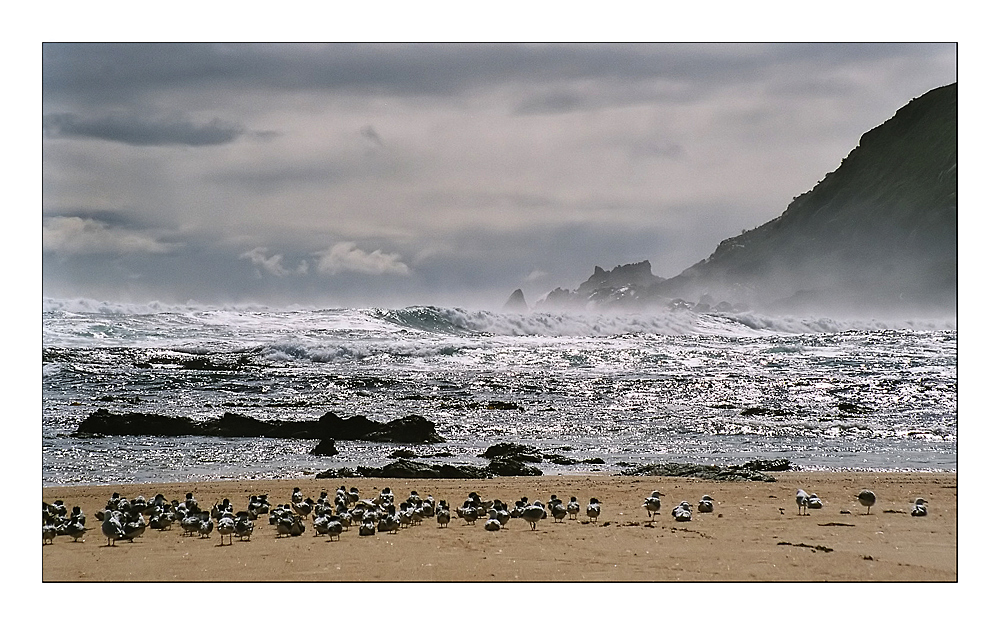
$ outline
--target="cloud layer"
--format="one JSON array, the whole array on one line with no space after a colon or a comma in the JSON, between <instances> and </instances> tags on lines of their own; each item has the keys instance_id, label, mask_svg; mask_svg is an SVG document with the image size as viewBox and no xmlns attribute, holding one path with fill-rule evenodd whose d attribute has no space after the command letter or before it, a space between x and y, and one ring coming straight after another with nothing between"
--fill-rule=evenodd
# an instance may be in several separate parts
<instances>
[{"instance_id":1,"label":"cloud layer","mask_svg":"<svg viewBox=\"0 0 1000 625\"><path fill-rule=\"evenodd\" d=\"M500 306L514 288L523 287L530 301L556 286L575 287L594 268L650 259L658 275L671 276L712 253L717 242L779 215L791 199L812 187L856 145L861 134L886 120L910 99L956 79L956 48L947 44L618 44L558 45L46 44L43 48L43 254L43 289L46 296L369 305L432 303Z\"/></svg>"}]
</instances>

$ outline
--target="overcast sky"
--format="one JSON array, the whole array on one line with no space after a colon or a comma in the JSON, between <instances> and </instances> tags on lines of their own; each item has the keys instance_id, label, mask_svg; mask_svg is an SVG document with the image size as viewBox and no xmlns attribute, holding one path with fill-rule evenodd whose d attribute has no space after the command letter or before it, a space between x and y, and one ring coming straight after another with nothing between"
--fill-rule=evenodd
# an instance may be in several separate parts
<instances>
[{"instance_id":1,"label":"overcast sky","mask_svg":"<svg viewBox=\"0 0 1000 625\"><path fill-rule=\"evenodd\" d=\"M865 132L885 121L910 100L957 79L955 44L813 44L367 45L47 44L43 48L43 296L143 302L251 303L350 306L459 305L497 309L517 287L533 302L557 286L576 288L594 270L649 259L655 274L669 278L711 254L720 241L770 220L839 165Z\"/></svg>"}]
</instances>

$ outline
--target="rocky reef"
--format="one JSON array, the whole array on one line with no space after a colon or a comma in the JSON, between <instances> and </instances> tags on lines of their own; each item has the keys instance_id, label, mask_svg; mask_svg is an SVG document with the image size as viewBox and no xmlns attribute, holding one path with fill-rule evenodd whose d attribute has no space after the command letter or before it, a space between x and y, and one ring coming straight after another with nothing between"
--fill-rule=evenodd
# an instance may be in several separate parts
<instances>
[{"instance_id":1,"label":"rocky reef","mask_svg":"<svg viewBox=\"0 0 1000 625\"><path fill-rule=\"evenodd\" d=\"M356 440L407 443L434 443L445 441L436 431L434 423L419 415L412 415L384 423L372 421L363 416L344 418L331 411L314 421L262 420L227 412L222 417L200 421L185 417L173 417L147 413L114 414L101 407L82 421L76 431L76 435L121 435L255 437L301 439Z\"/></svg>"}]
</instances>

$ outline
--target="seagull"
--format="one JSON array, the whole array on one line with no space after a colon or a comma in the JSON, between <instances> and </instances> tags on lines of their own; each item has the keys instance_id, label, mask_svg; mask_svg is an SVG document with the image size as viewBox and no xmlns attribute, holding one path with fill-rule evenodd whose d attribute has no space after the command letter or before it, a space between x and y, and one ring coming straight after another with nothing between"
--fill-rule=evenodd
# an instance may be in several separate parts
<instances>
[{"instance_id":1,"label":"seagull","mask_svg":"<svg viewBox=\"0 0 1000 625\"><path fill-rule=\"evenodd\" d=\"M511 517L511 515L507 508L507 503L501 503L499 509L495 508L496 514L497 519L500 524L502 528L505 528L507 523Z\"/></svg>"},{"instance_id":2,"label":"seagull","mask_svg":"<svg viewBox=\"0 0 1000 625\"><path fill-rule=\"evenodd\" d=\"M370 520L363 521L359 526L359 536L371 536L376 534L376 528L374 522Z\"/></svg>"},{"instance_id":3,"label":"seagull","mask_svg":"<svg viewBox=\"0 0 1000 625\"><path fill-rule=\"evenodd\" d=\"M683 501L672 510L672 515L677 522L691 521L692 513L690 505L687 501Z\"/></svg>"},{"instance_id":4,"label":"seagull","mask_svg":"<svg viewBox=\"0 0 1000 625\"><path fill-rule=\"evenodd\" d=\"M927 502L922 498L917 498L914 503L914 506L911 512L911 516L927 516L928 512L927 507Z\"/></svg>"},{"instance_id":5,"label":"seagull","mask_svg":"<svg viewBox=\"0 0 1000 625\"><path fill-rule=\"evenodd\" d=\"M401 520L398 513L397 514L394 504L388 504L385 516L379 519L377 527L378 531L384 531L390 533L398 533L398 531L401 526Z\"/></svg>"},{"instance_id":6,"label":"seagull","mask_svg":"<svg viewBox=\"0 0 1000 625\"><path fill-rule=\"evenodd\" d=\"M194 497L192 492L188 492L185 496L185 505L188 511L193 512L199 512L198 504L196 499Z\"/></svg>"},{"instance_id":7,"label":"seagull","mask_svg":"<svg viewBox=\"0 0 1000 625\"><path fill-rule=\"evenodd\" d=\"M185 535L192 535L199 530L201 523L200 515L194 513L190 513L181 519L180 523Z\"/></svg>"},{"instance_id":8,"label":"seagull","mask_svg":"<svg viewBox=\"0 0 1000 625\"><path fill-rule=\"evenodd\" d=\"M704 495L698 503L698 511L702 513L709 513L713 512L714 508L714 502L712 498L708 495Z\"/></svg>"},{"instance_id":9,"label":"seagull","mask_svg":"<svg viewBox=\"0 0 1000 625\"><path fill-rule=\"evenodd\" d=\"M86 528L81 520L72 520L65 526L65 534L73 538L73 542L78 542L79 538L83 537L88 528Z\"/></svg>"},{"instance_id":10,"label":"seagull","mask_svg":"<svg viewBox=\"0 0 1000 625\"><path fill-rule=\"evenodd\" d=\"M870 514L870 508L875 505L876 501L876 497L874 493L868 489L864 489L859 493L858 498L859 502L863 505L868 509L866 514Z\"/></svg>"},{"instance_id":11,"label":"seagull","mask_svg":"<svg viewBox=\"0 0 1000 625\"><path fill-rule=\"evenodd\" d=\"M57 529L55 525L50 522L42 525L43 544L53 544L54 539L57 533Z\"/></svg>"},{"instance_id":12,"label":"seagull","mask_svg":"<svg viewBox=\"0 0 1000 625\"><path fill-rule=\"evenodd\" d=\"M796 500L798 509L798 513L801 515L808 505L809 496L807 492L801 489L798 489L796 495Z\"/></svg>"},{"instance_id":13,"label":"seagull","mask_svg":"<svg viewBox=\"0 0 1000 625\"><path fill-rule=\"evenodd\" d=\"M293 501L292 508L296 514L303 517L308 515L312 511L313 503L310 497L297 502Z\"/></svg>"},{"instance_id":14,"label":"seagull","mask_svg":"<svg viewBox=\"0 0 1000 625\"><path fill-rule=\"evenodd\" d=\"M122 525L122 514L117 511L109 511L104 517L102 524L102 532L108 540L107 546L115 546L115 542L125 538L125 534Z\"/></svg>"},{"instance_id":15,"label":"seagull","mask_svg":"<svg viewBox=\"0 0 1000 625\"><path fill-rule=\"evenodd\" d=\"M214 524L210 517L210 513L202 511L200 523L198 529L201 538L208 538L213 530L214 528Z\"/></svg>"},{"instance_id":16,"label":"seagull","mask_svg":"<svg viewBox=\"0 0 1000 625\"><path fill-rule=\"evenodd\" d=\"M807 508L812 509L822 509L823 505L821 500L817 494L813 493L809 497L807 501Z\"/></svg>"},{"instance_id":17,"label":"seagull","mask_svg":"<svg viewBox=\"0 0 1000 625\"><path fill-rule=\"evenodd\" d=\"M381 501L382 505L389 505L394 503L394 495L389 487L385 487L382 491L379 497Z\"/></svg>"},{"instance_id":18,"label":"seagull","mask_svg":"<svg viewBox=\"0 0 1000 625\"><path fill-rule=\"evenodd\" d=\"M450 511L446 501L442 500L438 505L436 515L436 519L439 527L446 527L450 521Z\"/></svg>"},{"instance_id":19,"label":"seagull","mask_svg":"<svg viewBox=\"0 0 1000 625\"><path fill-rule=\"evenodd\" d=\"M490 509L489 514L489 518L484 525L484 529L488 531L498 531L502 529L502 525L498 519L498 517L496 509Z\"/></svg>"},{"instance_id":20,"label":"seagull","mask_svg":"<svg viewBox=\"0 0 1000 625\"><path fill-rule=\"evenodd\" d=\"M568 511L566 507L559 498L551 501L551 509L552 515L555 521L558 522L562 521L567 515Z\"/></svg>"},{"instance_id":21,"label":"seagull","mask_svg":"<svg viewBox=\"0 0 1000 625\"><path fill-rule=\"evenodd\" d=\"M327 534L329 524L331 520L331 517L326 515L321 515L319 516L315 516L313 520L314 531L315 531L314 537Z\"/></svg>"},{"instance_id":22,"label":"seagull","mask_svg":"<svg viewBox=\"0 0 1000 625\"><path fill-rule=\"evenodd\" d=\"M651 522L655 521L655 517L659 512L661 506L659 490L652 492L651 496L646 498L642 506L647 510Z\"/></svg>"},{"instance_id":23,"label":"seagull","mask_svg":"<svg viewBox=\"0 0 1000 625\"><path fill-rule=\"evenodd\" d=\"M360 494L357 487L351 487L348 493L348 499L350 503L355 503L359 502L360 498Z\"/></svg>"},{"instance_id":24,"label":"seagull","mask_svg":"<svg viewBox=\"0 0 1000 625\"><path fill-rule=\"evenodd\" d=\"M295 504L303 501L303 495L299 487L294 487L293 492L291 496L291 503Z\"/></svg>"},{"instance_id":25,"label":"seagull","mask_svg":"<svg viewBox=\"0 0 1000 625\"><path fill-rule=\"evenodd\" d=\"M222 545L225 537L228 535L230 539L229 544L232 545L232 539L236 526L236 522L231 512L224 512L217 522L217 530L220 535L220 545Z\"/></svg>"},{"instance_id":26,"label":"seagull","mask_svg":"<svg viewBox=\"0 0 1000 625\"><path fill-rule=\"evenodd\" d=\"M575 520L580 510L580 504L575 496L571 496L570 501L566 506L566 510L570 520Z\"/></svg>"},{"instance_id":27,"label":"seagull","mask_svg":"<svg viewBox=\"0 0 1000 625\"><path fill-rule=\"evenodd\" d=\"M136 513L134 518L126 516L126 521L122 526L125 534L125 538L131 542L136 538L139 538L144 532L146 527L146 523L141 513Z\"/></svg>"},{"instance_id":28,"label":"seagull","mask_svg":"<svg viewBox=\"0 0 1000 625\"><path fill-rule=\"evenodd\" d=\"M477 520L479 515L478 510L478 506L473 504L459 509L460 516L465 520L467 524L474 524Z\"/></svg>"},{"instance_id":29,"label":"seagull","mask_svg":"<svg viewBox=\"0 0 1000 625\"><path fill-rule=\"evenodd\" d=\"M330 538L329 539L331 542L336 535L338 542L340 539L340 535L344 529L344 525L338 517L332 517L327 527L327 534Z\"/></svg>"},{"instance_id":30,"label":"seagull","mask_svg":"<svg viewBox=\"0 0 1000 625\"><path fill-rule=\"evenodd\" d=\"M600 501L596 498L592 497L586 509L586 513L588 517L591 521L596 522L601 512Z\"/></svg>"},{"instance_id":31,"label":"seagull","mask_svg":"<svg viewBox=\"0 0 1000 625\"><path fill-rule=\"evenodd\" d=\"M249 511L238 511L234 527L234 535L242 540L245 538L249 540L254 528L254 524Z\"/></svg>"},{"instance_id":32,"label":"seagull","mask_svg":"<svg viewBox=\"0 0 1000 625\"><path fill-rule=\"evenodd\" d=\"M524 507L521 512L520 517L529 523L531 527L531 530L536 530L536 523L542 519L546 518L547 514L545 509L540 500L536 500L532 505Z\"/></svg>"}]
</instances>

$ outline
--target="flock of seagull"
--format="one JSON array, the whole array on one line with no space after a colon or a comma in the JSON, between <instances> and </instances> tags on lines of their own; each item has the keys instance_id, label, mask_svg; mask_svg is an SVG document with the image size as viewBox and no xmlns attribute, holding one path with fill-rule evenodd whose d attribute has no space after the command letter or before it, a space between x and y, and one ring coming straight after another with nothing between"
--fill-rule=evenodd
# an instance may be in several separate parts
<instances>
[{"instance_id":1,"label":"flock of seagull","mask_svg":"<svg viewBox=\"0 0 1000 625\"><path fill-rule=\"evenodd\" d=\"M398 502L390 488L385 488L374 498L362 498L356 486L348 489L342 485L331 498L324 490L316 501L304 496L299 486L294 488L288 503L271 506L268 494L250 495L246 510L234 511L232 502L227 498L203 510L191 492L187 493L183 501L166 499L161 493L150 499L140 496L130 499L115 492L102 509L94 514L109 547L122 540L131 542L142 536L146 529L166 531L178 522L185 536L211 537L214 531L219 535L220 544L232 544L233 538L249 540L259 519L266 518L279 538L299 536L307 532L306 523L310 515L314 536L326 535L331 541L356 524L359 536L370 536L379 532L396 533L401 529L433 518L440 527L447 527L453 517L448 501L421 497L414 489L405 500ZM534 531L539 521L551 515L555 521L576 520L582 510L591 522L596 522L601 513L601 502L594 496L584 508L574 495L566 505L554 494L546 504L523 497L511 507L499 499L485 499L472 491L455 515L470 525L485 518L484 530L493 531L504 530L511 518L522 518ZM43 501L43 544L51 544L56 536L69 535L77 542L90 528L85 527L86 517L77 505L69 514L62 499L50 504Z\"/></svg>"},{"instance_id":2,"label":"flock of seagull","mask_svg":"<svg viewBox=\"0 0 1000 625\"><path fill-rule=\"evenodd\" d=\"M397 507L394 493L387 486L373 498L363 498L356 487L340 486L332 498L323 490L316 501L304 496L299 487L294 487L289 503L271 506L267 494L251 495L245 510L234 511L232 502L227 498L204 511L189 491L184 501L168 500L160 493L151 499L140 496L130 499L115 492L102 510L94 513L109 547L122 540L131 542L143 535L146 529L167 531L177 522L186 536L210 538L214 531L220 536L220 544L232 543L234 536L241 541L249 540L259 519L266 518L279 537L293 537L307 533L306 521L310 516L315 537L325 535L331 541L356 524L359 536L370 536L380 532L397 533L400 529L433 519L440 528L446 527L454 517L473 525L483 518L485 531L505 530L510 519L523 519L534 532L538 522L551 516L555 522L575 520L582 511L590 522L597 522L601 512L601 502L593 496L585 507L574 495L567 504L553 494L547 502L522 497L511 507L499 499L485 499L472 491L453 516L446 500L435 501L432 496L422 497L414 490ZM69 512L61 499L50 504L43 501L43 544L51 544L56 536L65 535L78 542L87 533L86 517L77 505ZM712 513L716 507L713 498L706 494L694 506L683 500L671 513L676 522L690 521L695 507L699 513ZM823 508L822 500L815 494L799 489L795 497L800 516L808 509ZM651 525L661 510L661 494L654 490L642 503ZM876 501L875 493L865 488L858 496L858 501L869 511ZM927 501L918 497L911 512L911 516L927 516Z\"/></svg>"}]
</instances>

